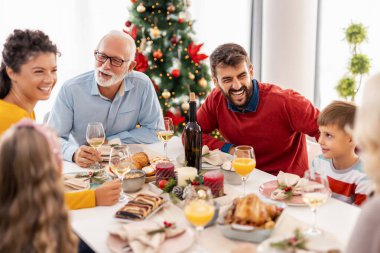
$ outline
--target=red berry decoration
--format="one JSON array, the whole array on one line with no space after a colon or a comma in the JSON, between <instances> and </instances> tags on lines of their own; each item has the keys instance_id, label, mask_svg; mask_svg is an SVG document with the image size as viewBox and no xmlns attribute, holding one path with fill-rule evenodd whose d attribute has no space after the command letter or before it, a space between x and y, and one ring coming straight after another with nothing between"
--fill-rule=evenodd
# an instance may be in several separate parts
<instances>
[{"instance_id":1,"label":"red berry decoration","mask_svg":"<svg viewBox=\"0 0 380 253\"><path fill-rule=\"evenodd\" d=\"M133 4L138 0L131 0L131 3Z\"/></svg>"},{"instance_id":2,"label":"red berry decoration","mask_svg":"<svg viewBox=\"0 0 380 253\"><path fill-rule=\"evenodd\" d=\"M285 190L283 191L288 192L292 190L292 187L287 187L283 189Z\"/></svg>"},{"instance_id":3,"label":"red berry decoration","mask_svg":"<svg viewBox=\"0 0 380 253\"><path fill-rule=\"evenodd\" d=\"M178 39L176 35L172 35L174 36L170 39L170 41L172 44L177 44L178 43Z\"/></svg>"},{"instance_id":4,"label":"red berry decoration","mask_svg":"<svg viewBox=\"0 0 380 253\"><path fill-rule=\"evenodd\" d=\"M184 21L184 19L183 18L179 18L178 21L178 23L182 24Z\"/></svg>"},{"instance_id":5,"label":"red berry decoration","mask_svg":"<svg viewBox=\"0 0 380 253\"><path fill-rule=\"evenodd\" d=\"M132 23L130 22L132 21L127 20L125 23L126 28L127 27L130 27Z\"/></svg>"},{"instance_id":6,"label":"red berry decoration","mask_svg":"<svg viewBox=\"0 0 380 253\"><path fill-rule=\"evenodd\" d=\"M162 189L165 187L168 182L167 180L161 180L159 183L159 188Z\"/></svg>"},{"instance_id":7,"label":"red berry decoration","mask_svg":"<svg viewBox=\"0 0 380 253\"><path fill-rule=\"evenodd\" d=\"M158 59L162 58L163 54L161 50L157 50L153 52L153 57L157 59Z\"/></svg>"},{"instance_id":8,"label":"red berry decoration","mask_svg":"<svg viewBox=\"0 0 380 253\"><path fill-rule=\"evenodd\" d=\"M174 69L173 71L172 69L171 75L175 78L179 77L180 75L180 70L178 69Z\"/></svg>"}]
</instances>

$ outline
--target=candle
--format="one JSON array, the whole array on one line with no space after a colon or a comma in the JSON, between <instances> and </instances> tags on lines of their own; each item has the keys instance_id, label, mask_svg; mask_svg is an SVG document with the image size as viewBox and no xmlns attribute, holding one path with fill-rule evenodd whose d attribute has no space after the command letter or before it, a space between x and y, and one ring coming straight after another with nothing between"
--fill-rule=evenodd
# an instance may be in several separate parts
<instances>
[{"instance_id":1,"label":"candle","mask_svg":"<svg viewBox=\"0 0 380 253\"><path fill-rule=\"evenodd\" d=\"M223 182L224 180L224 176L222 172L220 171L209 171L205 173L203 177L203 181L204 185L210 188L214 198L223 196L224 194L224 186Z\"/></svg>"},{"instance_id":2,"label":"candle","mask_svg":"<svg viewBox=\"0 0 380 253\"><path fill-rule=\"evenodd\" d=\"M196 177L198 173L197 174L197 169L193 167L184 167L176 169L177 175L177 185L183 187L187 185L187 180L193 181Z\"/></svg>"},{"instance_id":3,"label":"candle","mask_svg":"<svg viewBox=\"0 0 380 253\"><path fill-rule=\"evenodd\" d=\"M162 180L168 180L171 178L175 178L174 167L174 166L172 163L168 162L161 162L163 163L158 163L156 166L156 185L159 185L159 182Z\"/></svg>"}]
</instances>

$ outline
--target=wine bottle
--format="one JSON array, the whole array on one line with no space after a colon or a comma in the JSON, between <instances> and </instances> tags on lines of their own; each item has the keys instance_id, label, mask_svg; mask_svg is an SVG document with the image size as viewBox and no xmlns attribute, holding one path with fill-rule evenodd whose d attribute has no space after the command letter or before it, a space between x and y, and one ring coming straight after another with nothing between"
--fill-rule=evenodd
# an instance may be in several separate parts
<instances>
[{"instance_id":1,"label":"wine bottle","mask_svg":"<svg viewBox=\"0 0 380 253\"><path fill-rule=\"evenodd\" d=\"M201 165L202 149L202 131L199 125L196 120L196 108L195 93L190 93L190 100L189 121L186 125L184 129L184 142L185 156L186 166L195 167L200 175L202 169Z\"/></svg>"}]
</instances>

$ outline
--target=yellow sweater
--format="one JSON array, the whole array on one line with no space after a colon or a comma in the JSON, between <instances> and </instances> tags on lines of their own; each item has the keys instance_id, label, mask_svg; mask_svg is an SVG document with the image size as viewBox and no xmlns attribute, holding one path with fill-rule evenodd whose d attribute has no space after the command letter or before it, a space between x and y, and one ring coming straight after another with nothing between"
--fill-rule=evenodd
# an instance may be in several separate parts
<instances>
[{"instance_id":1,"label":"yellow sweater","mask_svg":"<svg viewBox=\"0 0 380 253\"><path fill-rule=\"evenodd\" d=\"M12 125L24 118L29 118L35 120L35 116L34 112L30 113L16 105L7 102L1 99L0 100L0 135L1 135Z\"/></svg>"},{"instance_id":2,"label":"yellow sweater","mask_svg":"<svg viewBox=\"0 0 380 253\"><path fill-rule=\"evenodd\" d=\"M16 105L6 102L0 98L0 136L12 125L19 121L23 118L30 118L35 120L35 112L30 113ZM95 200L95 190L83 190L85 191L69 192L65 193L65 200L66 204L69 209L76 209L93 207L96 205Z\"/></svg>"}]
</instances>

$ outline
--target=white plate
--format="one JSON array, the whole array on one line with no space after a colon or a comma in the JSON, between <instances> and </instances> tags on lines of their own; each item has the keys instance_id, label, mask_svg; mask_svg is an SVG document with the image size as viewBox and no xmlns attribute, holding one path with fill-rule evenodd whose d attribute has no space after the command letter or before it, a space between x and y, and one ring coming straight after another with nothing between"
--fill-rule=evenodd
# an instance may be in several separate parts
<instances>
[{"instance_id":1,"label":"white plate","mask_svg":"<svg viewBox=\"0 0 380 253\"><path fill-rule=\"evenodd\" d=\"M306 245L308 249L312 252L318 251L319 252L326 252L329 250L335 249L339 250L343 253L343 247L340 243L325 236L317 236L313 237L309 237L309 241ZM271 248L270 243L277 242L285 239L290 237L281 236L283 237L275 237L269 238L262 242L257 248L257 253L286 253L287 251L280 250L272 247ZM309 252L309 251L303 251L305 252Z\"/></svg>"},{"instance_id":2,"label":"white plate","mask_svg":"<svg viewBox=\"0 0 380 253\"><path fill-rule=\"evenodd\" d=\"M183 234L173 238L165 240L160 246L157 253L177 253L182 252L186 250L192 246L194 239L194 231L190 228L186 228L186 230ZM125 253L124 246L127 244L118 237L110 234L107 239L106 243L108 248L114 253ZM128 224L133 230L133 227L139 228L142 226L148 226L153 222L149 221L142 222L137 222Z\"/></svg>"},{"instance_id":3,"label":"white plate","mask_svg":"<svg viewBox=\"0 0 380 253\"><path fill-rule=\"evenodd\" d=\"M217 169L221 168L221 164L220 166L213 165L208 163L202 163L202 169L206 170L210 170ZM176 162L179 164L183 166L185 166L185 154L181 154L176 157ZM229 160L232 160L232 156L231 155L226 153L226 157L227 156Z\"/></svg>"}]
</instances>

